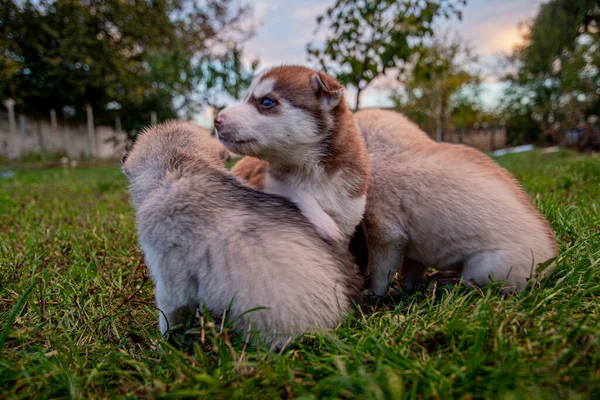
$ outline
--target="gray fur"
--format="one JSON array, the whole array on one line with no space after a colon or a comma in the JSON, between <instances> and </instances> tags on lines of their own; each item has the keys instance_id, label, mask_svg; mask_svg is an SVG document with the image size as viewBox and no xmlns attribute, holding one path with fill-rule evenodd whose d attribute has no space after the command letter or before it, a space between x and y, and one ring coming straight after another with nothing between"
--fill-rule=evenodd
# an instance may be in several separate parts
<instances>
[{"instance_id":1,"label":"gray fur","mask_svg":"<svg viewBox=\"0 0 600 400\"><path fill-rule=\"evenodd\" d=\"M230 318L235 318L248 310L259 307L268 308L249 313L233 327L241 333L251 327L264 333L268 341L281 344L284 340L318 328L333 328L353 310L353 303L358 297L362 283L357 267L352 262L348 252L333 247L320 238L310 224L292 203L280 197L256 191L241 185L222 167L218 154L209 138L192 125L183 123L167 123L152 128L141 134L123 165L123 170L130 180L131 199L136 209L140 243L155 284L157 305L160 310L159 325L162 333L180 323L202 303L211 311L221 315L233 300Z\"/></svg>"}]
</instances>

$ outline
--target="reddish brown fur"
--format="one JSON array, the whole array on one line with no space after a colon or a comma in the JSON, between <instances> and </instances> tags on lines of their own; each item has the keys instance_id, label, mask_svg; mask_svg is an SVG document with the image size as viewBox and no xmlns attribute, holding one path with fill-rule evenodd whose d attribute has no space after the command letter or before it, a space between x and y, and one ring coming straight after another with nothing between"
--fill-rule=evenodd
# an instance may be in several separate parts
<instances>
[{"instance_id":1,"label":"reddish brown fur","mask_svg":"<svg viewBox=\"0 0 600 400\"><path fill-rule=\"evenodd\" d=\"M251 157L245 157L235 164L231 171L231 173L237 177L242 179L248 186L261 191L264 189L264 182L265 176L268 170L268 163L257 158Z\"/></svg>"},{"instance_id":2,"label":"reddish brown fur","mask_svg":"<svg viewBox=\"0 0 600 400\"><path fill-rule=\"evenodd\" d=\"M272 77L274 81L273 91L265 96L277 101L283 98L294 106L309 112L322 131L324 156L322 161L326 173L330 175L340 171L347 180L353 184L350 193L351 198L356 198L366 194L368 178L368 156L363 141L356 128L351 112L343 98L330 114L321 107L319 95L327 95L323 93L316 95L312 82L313 75L317 73L329 91L337 91L343 89L342 85L333 78L322 72L317 72L308 68L299 66L282 66L268 71L262 76L261 81ZM276 176L280 178L279 172L288 172L286 166L281 166L282 171L273 168L271 172ZM255 171L256 175L254 179L256 183L260 182L260 171ZM239 170L232 173L237 174L243 172ZM289 166L291 170L295 166Z\"/></svg>"}]
</instances>

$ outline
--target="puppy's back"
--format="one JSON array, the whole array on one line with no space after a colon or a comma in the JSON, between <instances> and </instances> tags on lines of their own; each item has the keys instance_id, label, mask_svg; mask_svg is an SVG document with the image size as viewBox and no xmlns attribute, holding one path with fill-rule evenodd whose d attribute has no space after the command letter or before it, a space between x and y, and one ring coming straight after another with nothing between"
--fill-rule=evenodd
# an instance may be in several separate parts
<instances>
[{"instance_id":1,"label":"puppy's back","mask_svg":"<svg viewBox=\"0 0 600 400\"><path fill-rule=\"evenodd\" d=\"M249 316L254 327L260 330L284 334L298 335L312 327L331 328L336 326L341 317L352 310L354 301L358 301L362 284L356 266L351 263L349 254L332 248L317 235L312 227L290 202L238 186L234 179L216 179L208 184L205 176L198 180L190 176L162 189L141 208L138 219L142 246L154 249L152 253L165 254L162 265L165 276L181 276L198 282L198 296L211 311L223 312L235 298L232 317L237 317L247 310L264 307L268 310L252 312ZM240 329L246 329L249 321L241 321Z\"/></svg>"},{"instance_id":2,"label":"puppy's back","mask_svg":"<svg viewBox=\"0 0 600 400\"><path fill-rule=\"evenodd\" d=\"M474 149L461 145L434 142L415 125L398 113L380 110L365 110L355 114L358 128L365 137L371 159L371 182L367 205L367 218L372 220L380 231L392 232L400 225L410 236L411 241L423 244L417 256L427 259L437 253L435 263L460 261L452 257L460 258L481 248L505 248L521 256L521 260L530 259L533 252L536 263L545 261L555 256L557 248L554 236L550 225L534 206L529 198L510 174L488 157ZM403 209L402 218L398 218L398 208Z\"/></svg>"},{"instance_id":3,"label":"puppy's back","mask_svg":"<svg viewBox=\"0 0 600 400\"><path fill-rule=\"evenodd\" d=\"M362 281L347 251L331 247L319 237L312 226L288 200L243 186L213 159L202 140L197 142L193 134L186 133L172 138L176 146L168 146L169 135L150 131L151 136L141 137L137 145L146 143L142 149L154 152L154 158L135 153L131 155L127 168L133 179L147 180L145 174L162 166L165 172L159 176L152 173L148 176L158 181L139 202L137 218L140 240L159 293L164 285L171 287L169 301L179 300L183 303L203 302L211 311L222 313L234 298L231 316L235 318L250 309L264 307L268 308L248 314L254 328L276 334L297 335L312 328L334 328L353 307L353 302L359 298ZM245 318L236 327L244 330L251 323Z\"/></svg>"}]
</instances>

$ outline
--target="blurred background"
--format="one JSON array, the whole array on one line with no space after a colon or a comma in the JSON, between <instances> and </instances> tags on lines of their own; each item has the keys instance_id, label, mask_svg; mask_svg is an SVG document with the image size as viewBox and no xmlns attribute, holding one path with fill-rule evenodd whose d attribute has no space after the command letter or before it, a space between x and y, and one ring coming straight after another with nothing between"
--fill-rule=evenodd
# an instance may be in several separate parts
<instances>
[{"instance_id":1,"label":"blurred background","mask_svg":"<svg viewBox=\"0 0 600 400\"><path fill-rule=\"evenodd\" d=\"M436 140L468 144L487 152L525 144L572 147L582 151L600 151L600 57L599 44L600 0L373 0L266 1L204 0L40 0L34 1L0 0L0 160L4 163L68 163L76 160L117 159L140 128L171 118L188 119L211 130L215 112L241 98L253 75L265 68L282 64L300 64L324 70L337 78L347 87L347 100L351 108L382 107L402 111Z\"/></svg>"}]
</instances>

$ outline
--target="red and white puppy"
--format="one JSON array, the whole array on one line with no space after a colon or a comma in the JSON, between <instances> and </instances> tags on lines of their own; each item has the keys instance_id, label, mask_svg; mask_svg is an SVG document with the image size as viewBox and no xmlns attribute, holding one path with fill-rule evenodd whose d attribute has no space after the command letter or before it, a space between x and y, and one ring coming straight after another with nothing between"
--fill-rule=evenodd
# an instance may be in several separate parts
<instances>
[{"instance_id":1,"label":"red and white puppy","mask_svg":"<svg viewBox=\"0 0 600 400\"><path fill-rule=\"evenodd\" d=\"M343 88L336 80L324 73L299 66L282 66L265 71L254 79L242 103L228 108L220 112L215 119L215 126L218 138L227 149L235 153L255 157L241 161L245 171L252 170L267 161L268 165L253 184L266 192L280 195L294 202L323 238L331 242L347 244L362 218L365 209L368 175L368 157L363 140L357 130L353 117L344 100Z\"/></svg>"}]
</instances>

